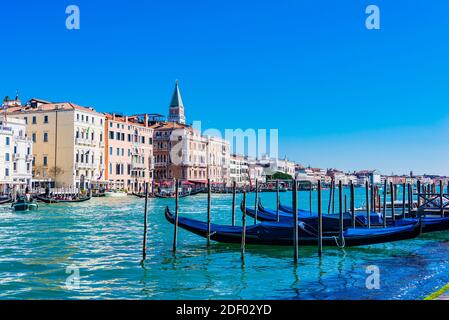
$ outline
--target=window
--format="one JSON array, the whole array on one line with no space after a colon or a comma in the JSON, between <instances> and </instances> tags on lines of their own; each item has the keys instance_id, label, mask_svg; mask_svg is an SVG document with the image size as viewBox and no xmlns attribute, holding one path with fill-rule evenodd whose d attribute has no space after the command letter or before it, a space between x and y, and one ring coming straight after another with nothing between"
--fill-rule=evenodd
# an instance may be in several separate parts
<instances>
[{"instance_id":1,"label":"window","mask_svg":"<svg viewBox=\"0 0 449 320\"><path fill-rule=\"evenodd\" d=\"M109 139L113 140L114 138L114 133L115 132L111 131L109 133Z\"/></svg>"},{"instance_id":2,"label":"window","mask_svg":"<svg viewBox=\"0 0 449 320\"><path fill-rule=\"evenodd\" d=\"M30 167L30 163L27 163L27 172L29 173L31 168Z\"/></svg>"},{"instance_id":3,"label":"window","mask_svg":"<svg viewBox=\"0 0 449 320\"><path fill-rule=\"evenodd\" d=\"M46 132L44 132L43 139L44 142L48 142L48 133Z\"/></svg>"},{"instance_id":4,"label":"window","mask_svg":"<svg viewBox=\"0 0 449 320\"><path fill-rule=\"evenodd\" d=\"M77 118L77 121L81 120L80 119L80 115L78 114L76 114Z\"/></svg>"},{"instance_id":5,"label":"window","mask_svg":"<svg viewBox=\"0 0 449 320\"><path fill-rule=\"evenodd\" d=\"M112 155L113 153L113 149L111 146L109 149L109 154Z\"/></svg>"},{"instance_id":6,"label":"window","mask_svg":"<svg viewBox=\"0 0 449 320\"><path fill-rule=\"evenodd\" d=\"M118 147L116 150L116 155L119 156L120 156L120 150Z\"/></svg>"},{"instance_id":7,"label":"window","mask_svg":"<svg viewBox=\"0 0 449 320\"><path fill-rule=\"evenodd\" d=\"M5 168L5 176L8 177L9 177L9 168Z\"/></svg>"},{"instance_id":8,"label":"window","mask_svg":"<svg viewBox=\"0 0 449 320\"><path fill-rule=\"evenodd\" d=\"M15 144L14 148L14 152L12 153L17 154L17 147Z\"/></svg>"},{"instance_id":9,"label":"window","mask_svg":"<svg viewBox=\"0 0 449 320\"><path fill-rule=\"evenodd\" d=\"M48 117L46 114L44 117L44 123L47 124L48 122Z\"/></svg>"},{"instance_id":10,"label":"window","mask_svg":"<svg viewBox=\"0 0 449 320\"><path fill-rule=\"evenodd\" d=\"M24 116L25 124L28 124L28 119L29 118L25 117Z\"/></svg>"},{"instance_id":11,"label":"window","mask_svg":"<svg viewBox=\"0 0 449 320\"><path fill-rule=\"evenodd\" d=\"M13 164L13 170L14 172L17 171L17 164L15 161Z\"/></svg>"},{"instance_id":12,"label":"window","mask_svg":"<svg viewBox=\"0 0 449 320\"><path fill-rule=\"evenodd\" d=\"M6 142L5 143L8 147L10 144L10 137L6 137Z\"/></svg>"},{"instance_id":13,"label":"window","mask_svg":"<svg viewBox=\"0 0 449 320\"><path fill-rule=\"evenodd\" d=\"M120 133L118 132L116 132L116 140L120 141Z\"/></svg>"},{"instance_id":14,"label":"window","mask_svg":"<svg viewBox=\"0 0 449 320\"><path fill-rule=\"evenodd\" d=\"M37 122L36 116L33 116L32 119L32 124L36 124Z\"/></svg>"},{"instance_id":15,"label":"window","mask_svg":"<svg viewBox=\"0 0 449 320\"><path fill-rule=\"evenodd\" d=\"M5 153L5 161L9 162L10 160L10 154L9 153Z\"/></svg>"},{"instance_id":16,"label":"window","mask_svg":"<svg viewBox=\"0 0 449 320\"><path fill-rule=\"evenodd\" d=\"M100 142L103 142L103 134L101 133L99 137Z\"/></svg>"},{"instance_id":17,"label":"window","mask_svg":"<svg viewBox=\"0 0 449 320\"><path fill-rule=\"evenodd\" d=\"M36 133L32 133L32 140L35 144L37 140L36 139Z\"/></svg>"},{"instance_id":18,"label":"window","mask_svg":"<svg viewBox=\"0 0 449 320\"><path fill-rule=\"evenodd\" d=\"M30 155L31 149L30 147L27 147L27 155Z\"/></svg>"},{"instance_id":19,"label":"window","mask_svg":"<svg viewBox=\"0 0 449 320\"><path fill-rule=\"evenodd\" d=\"M48 157L44 155L43 158L43 166L47 166L48 164Z\"/></svg>"}]
</instances>

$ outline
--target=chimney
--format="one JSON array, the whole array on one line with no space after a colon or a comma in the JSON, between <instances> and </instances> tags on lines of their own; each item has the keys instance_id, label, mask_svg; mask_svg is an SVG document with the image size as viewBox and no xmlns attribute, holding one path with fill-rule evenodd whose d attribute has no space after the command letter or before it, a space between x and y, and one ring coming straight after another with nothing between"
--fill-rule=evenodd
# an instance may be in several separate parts
<instances>
[{"instance_id":1,"label":"chimney","mask_svg":"<svg viewBox=\"0 0 449 320\"><path fill-rule=\"evenodd\" d=\"M145 114L144 117L145 127L148 127L148 114Z\"/></svg>"},{"instance_id":2,"label":"chimney","mask_svg":"<svg viewBox=\"0 0 449 320\"><path fill-rule=\"evenodd\" d=\"M115 121L116 117L115 113L113 113L112 116L112 120Z\"/></svg>"}]
</instances>

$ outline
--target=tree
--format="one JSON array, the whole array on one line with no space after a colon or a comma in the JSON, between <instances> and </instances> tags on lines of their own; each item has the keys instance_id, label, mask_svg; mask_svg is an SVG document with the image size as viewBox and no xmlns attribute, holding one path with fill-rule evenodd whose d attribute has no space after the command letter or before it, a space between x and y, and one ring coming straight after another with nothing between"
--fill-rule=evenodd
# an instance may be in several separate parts
<instances>
[{"instance_id":1,"label":"tree","mask_svg":"<svg viewBox=\"0 0 449 320\"><path fill-rule=\"evenodd\" d=\"M64 170L62 168L55 166L53 167L52 167L48 170L48 174L52 179L56 181L57 176L64 173Z\"/></svg>"},{"instance_id":2,"label":"tree","mask_svg":"<svg viewBox=\"0 0 449 320\"><path fill-rule=\"evenodd\" d=\"M273 174L274 175L267 176L267 180L289 180L294 178L290 175L286 173L280 172L279 171Z\"/></svg>"}]
</instances>

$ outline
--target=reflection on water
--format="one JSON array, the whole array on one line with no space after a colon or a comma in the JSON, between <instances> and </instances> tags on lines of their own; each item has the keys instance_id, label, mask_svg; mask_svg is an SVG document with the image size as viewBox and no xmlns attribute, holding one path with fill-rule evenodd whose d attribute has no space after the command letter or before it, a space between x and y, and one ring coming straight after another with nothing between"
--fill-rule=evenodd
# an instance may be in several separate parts
<instances>
[{"instance_id":1,"label":"reflection on water","mask_svg":"<svg viewBox=\"0 0 449 320\"><path fill-rule=\"evenodd\" d=\"M244 263L240 257L240 245L212 243L210 248L206 248L206 240L180 229L178 236L178 251L172 254L173 226L166 222L163 213L166 205L173 207L174 201L167 199L149 199L147 259L141 266L143 227L143 199L128 197L123 199L103 198L72 205L41 205L38 211L24 214L12 212L7 206L0 207L0 298L80 299L114 298L137 299L388 299L420 299L449 281L449 258L446 253L449 248L449 235L445 232L429 234L414 240L365 247L341 249L324 247L322 259L318 257L317 248L300 246L298 265L293 264L293 251L291 247L282 247L247 245ZM231 224L231 195L212 195L212 222ZM180 214L206 220L207 195L180 199ZM380 290L370 290L365 287L366 269L370 264L380 267ZM80 289L70 290L65 286L68 266L80 268ZM264 205L271 208L275 206L275 193L261 194ZM308 208L308 193L304 192L299 197L302 208ZM281 193L282 202L287 205L291 200L289 193ZM364 201L364 190L358 190L357 206ZM254 204L254 195L249 195L248 204ZM236 222L240 223L240 213L237 209ZM322 205L327 207L326 196ZM315 197L312 205L316 207ZM238 194L237 205L241 198Z\"/></svg>"}]
</instances>

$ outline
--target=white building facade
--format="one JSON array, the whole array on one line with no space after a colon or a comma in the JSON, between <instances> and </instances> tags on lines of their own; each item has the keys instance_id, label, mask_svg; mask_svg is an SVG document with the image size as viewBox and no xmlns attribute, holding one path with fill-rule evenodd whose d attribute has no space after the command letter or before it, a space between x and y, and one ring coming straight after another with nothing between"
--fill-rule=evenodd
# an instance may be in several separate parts
<instances>
[{"instance_id":1,"label":"white building facade","mask_svg":"<svg viewBox=\"0 0 449 320\"><path fill-rule=\"evenodd\" d=\"M13 190L22 192L31 187L32 171L32 163L33 159L32 152L32 141L27 137L26 130L26 124L23 119L6 118L2 116L0 120L0 193L8 193Z\"/></svg>"}]
</instances>

